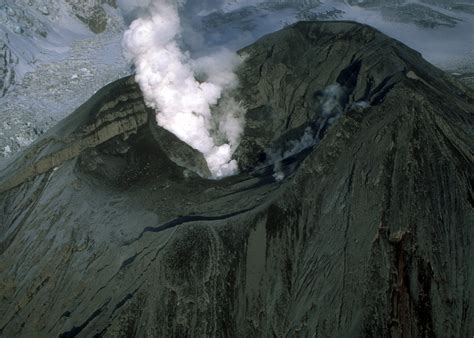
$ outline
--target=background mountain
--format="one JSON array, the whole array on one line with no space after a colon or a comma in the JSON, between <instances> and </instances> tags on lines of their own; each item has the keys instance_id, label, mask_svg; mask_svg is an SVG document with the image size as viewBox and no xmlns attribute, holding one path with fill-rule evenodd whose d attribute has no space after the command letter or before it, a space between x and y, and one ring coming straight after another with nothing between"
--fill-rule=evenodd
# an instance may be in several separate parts
<instances>
[{"instance_id":1,"label":"background mountain","mask_svg":"<svg viewBox=\"0 0 474 338\"><path fill-rule=\"evenodd\" d=\"M129 74L129 67L121 55L121 36L125 26L120 10L114 7L114 1L83 1L63 0L59 1L33 0L5 0L0 3L0 158L8 157L29 144L49 128L76 108L103 86L109 82Z\"/></svg>"},{"instance_id":2,"label":"background mountain","mask_svg":"<svg viewBox=\"0 0 474 338\"><path fill-rule=\"evenodd\" d=\"M227 335L232 336L470 336L474 333L473 291L473 112L474 92L424 60L419 53L365 25L348 22L304 22L269 35L241 51L249 56L239 71L241 98L248 105L247 124L237 156L243 173L217 182L198 177L207 170L202 156L156 125L153 112L146 109L140 91L132 78L123 78L105 87L8 165L0 174L0 271L0 334L7 336L45 335L62 337Z\"/></svg>"}]
</instances>

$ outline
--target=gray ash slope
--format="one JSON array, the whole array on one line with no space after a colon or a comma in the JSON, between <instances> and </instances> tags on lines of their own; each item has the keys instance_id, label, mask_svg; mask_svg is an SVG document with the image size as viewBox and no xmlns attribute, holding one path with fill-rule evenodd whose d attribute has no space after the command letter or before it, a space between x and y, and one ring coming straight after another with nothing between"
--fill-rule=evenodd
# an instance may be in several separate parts
<instances>
[{"instance_id":1,"label":"gray ash slope","mask_svg":"<svg viewBox=\"0 0 474 338\"><path fill-rule=\"evenodd\" d=\"M248 106L247 125L237 156L243 173L220 181L204 180L191 172L207 173L202 156L154 124L153 113L146 109L139 90L130 77L111 84L12 161L0 174L0 271L0 335L5 336L204 336L469 336L474 333L473 186L473 92L422 59L417 52L367 26L349 22L303 22L267 36L241 51L249 56L239 72L242 87L239 93ZM266 153L300 137L307 128L325 130L318 144L283 162L286 178L276 182ZM328 129L318 99L327 87L337 83L344 89L338 103L344 114Z\"/></svg>"}]
</instances>

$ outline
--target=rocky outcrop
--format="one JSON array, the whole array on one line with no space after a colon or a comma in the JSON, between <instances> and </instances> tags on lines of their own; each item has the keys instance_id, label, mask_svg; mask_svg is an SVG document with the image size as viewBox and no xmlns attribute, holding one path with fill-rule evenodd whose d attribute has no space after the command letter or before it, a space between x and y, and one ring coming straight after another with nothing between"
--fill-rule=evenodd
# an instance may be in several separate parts
<instances>
[{"instance_id":1,"label":"rocky outcrop","mask_svg":"<svg viewBox=\"0 0 474 338\"><path fill-rule=\"evenodd\" d=\"M0 40L0 97L4 96L7 91L15 82L15 73L14 66L16 63L16 59L10 50L6 43Z\"/></svg>"},{"instance_id":2,"label":"rocky outcrop","mask_svg":"<svg viewBox=\"0 0 474 338\"><path fill-rule=\"evenodd\" d=\"M79 20L85 23L89 29L96 33L104 32L108 26L110 31L120 32L124 29L123 20L119 17L118 12L111 9L107 12L104 5L117 7L115 0L104 0L100 1L80 0L47 1L39 0L5 0L0 3L0 97L4 96L7 90L15 83L21 83L26 73L33 72L48 63L58 63L64 56L65 52L73 43L85 38L84 34L87 28L80 34ZM17 114L16 109L11 114ZM53 32L52 37L47 35Z\"/></svg>"},{"instance_id":3,"label":"rocky outcrop","mask_svg":"<svg viewBox=\"0 0 474 338\"><path fill-rule=\"evenodd\" d=\"M44 19L39 17L33 12L36 10L44 12L46 9L38 5L37 8L32 9L31 7L18 1L5 0L0 5L0 25L2 26L0 30L1 33L10 31L12 34L25 35L31 37L46 38L48 33L48 26ZM49 16L49 9L48 14Z\"/></svg>"},{"instance_id":4,"label":"rocky outcrop","mask_svg":"<svg viewBox=\"0 0 474 338\"><path fill-rule=\"evenodd\" d=\"M380 0L351 0L347 2L353 6L357 6L370 9L379 10L384 20L405 23L412 23L423 28L433 28L441 26L454 27L463 20L455 17L459 12L472 13L472 5L463 3L458 3L454 1L423 0L419 3L403 0L392 1ZM447 9L450 13L446 14Z\"/></svg>"},{"instance_id":5,"label":"rocky outcrop","mask_svg":"<svg viewBox=\"0 0 474 338\"><path fill-rule=\"evenodd\" d=\"M100 33L104 32L107 26L108 18L107 14L102 5L107 4L113 7L117 7L116 0L99 0L101 1L93 0L66 0L66 2L70 4L76 16L82 21L87 24L90 29L95 33Z\"/></svg>"},{"instance_id":6,"label":"rocky outcrop","mask_svg":"<svg viewBox=\"0 0 474 338\"><path fill-rule=\"evenodd\" d=\"M73 20L78 19L85 23L92 32L97 33L101 33L105 31L109 22L116 19L111 17L107 12L104 5L110 6L113 8L117 8L116 0L71 0L51 1L47 2L40 0L5 0L0 6L0 24L10 32L21 35L43 39L47 37L49 32L54 31L55 28L71 29L67 26L63 27L66 19Z\"/></svg>"},{"instance_id":7,"label":"rocky outcrop","mask_svg":"<svg viewBox=\"0 0 474 338\"><path fill-rule=\"evenodd\" d=\"M413 23L418 26L426 28L434 28L440 26L454 27L458 23L463 21L459 19L442 13L427 6L414 3L409 3L402 6L386 6L381 8L381 14L385 20L407 23Z\"/></svg>"},{"instance_id":8,"label":"rocky outcrop","mask_svg":"<svg viewBox=\"0 0 474 338\"><path fill-rule=\"evenodd\" d=\"M322 3L318 0L270 0L269 3L279 4L283 5L287 5L292 6L292 5L297 6L302 6L315 7L321 4Z\"/></svg>"},{"instance_id":9,"label":"rocky outcrop","mask_svg":"<svg viewBox=\"0 0 474 338\"><path fill-rule=\"evenodd\" d=\"M265 37L242 51L248 58L239 73L242 87L240 94L248 106L247 125L237 157L243 173L217 182L189 174L188 165L198 170L202 157L191 149L173 150L184 145L176 139L168 142L147 111L137 88L128 78L109 85L10 164L0 175L0 334L7 336L41 335L66 337L113 336L338 336L472 336L474 329L472 260L474 232L472 157L473 93L425 61L416 52L369 27L349 22L304 23L295 25ZM302 140L307 133L315 140L307 147L277 160L268 155ZM170 160L170 153L180 158L183 162ZM285 175L275 177L277 166Z\"/></svg>"}]
</instances>

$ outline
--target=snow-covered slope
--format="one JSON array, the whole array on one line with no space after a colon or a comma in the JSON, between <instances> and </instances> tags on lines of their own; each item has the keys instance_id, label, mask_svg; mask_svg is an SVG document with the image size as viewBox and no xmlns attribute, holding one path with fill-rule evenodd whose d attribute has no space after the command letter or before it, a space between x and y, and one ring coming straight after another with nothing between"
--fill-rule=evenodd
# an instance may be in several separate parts
<instances>
[{"instance_id":1,"label":"snow-covered slope","mask_svg":"<svg viewBox=\"0 0 474 338\"><path fill-rule=\"evenodd\" d=\"M11 60L7 63L0 63L0 75L6 69L14 70L14 81L4 82L4 89L7 89L6 83L11 84L20 81L26 73L33 71L41 64L55 62L70 57L69 51L75 42L94 36L94 32L113 31L118 32L123 30L123 22L118 11L108 4L100 5L99 1L85 0L3 0L0 5L0 46L6 46ZM115 3L109 0L110 5Z\"/></svg>"},{"instance_id":2,"label":"snow-covered slope","mask_svg":"<svg viewBox=\"0 0 474 338\"><path fill-rule=\"evenodd\" d=\"M0 5L0 158L9 156L30 143L51 126L78 106L105 84L129 73L129 67L122 57L121 46L121 35L125 27L120 11L109 5L115 5L114 0L102 5L97 1L73 0L50 1L34 0L7 0ZM88 25L84 11L99 11L105 15L104 31L99 34L97 29Z\"/></svg>"}]
</instances>

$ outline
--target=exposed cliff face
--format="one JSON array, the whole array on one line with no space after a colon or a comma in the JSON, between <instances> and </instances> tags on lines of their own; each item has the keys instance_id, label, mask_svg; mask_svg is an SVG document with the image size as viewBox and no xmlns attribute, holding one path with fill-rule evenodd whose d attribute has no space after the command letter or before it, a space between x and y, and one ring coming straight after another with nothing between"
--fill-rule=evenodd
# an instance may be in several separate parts
<instances>
[{"instance_id":1,"label":"exposed cliff face","mask_svg":"<svg viewBox=\"0 0 474 338\"><path fill-rule=\"evenodd\" d=\"M300 23L266 37L241 52L249 55L239 74L242 85L241 95L249 109L244 139L237 156L244 170L240 175L220 181L203 180L190 171L205 171L203 157L154 125L136 85L127 78L109 85L9 165L0 175L1 245L0 332L6 336L51 335L69 336L181 336L185 335L272 336L470 336L474 332L472 243L474 236L472 157L473 93L424 61L418 53L368 27L348 22ZM317 130L316 144L276 164L267 155L302 137L305 129ZM341 88L336 107L341 116L330 124L322 99L331 84ZM286 173L283 180L273 179L276 166Z\"/></svg>"},{"instance_id":2,"label":"exposed cliff face","mask_svg":"<svg viewBox=\"0 0 474 338\"><path fill-rule=\"evenodd\" d=\"M12 54L7 44L0 39L0 98L4 95L9 88L15 81L15 72L14 67L17 61L15 57Z\"/></svg>"},{"instance_id":3,"label":"exposed cliff face","mask_svg":"<svg viewBox=\"0 0 474 338\"><path fill-rule=\"evenodd\" d=\"M90 29L95 33L102 33L107 28L108 16L102 5L107 4L113 7L117 7L116 0L99 0L101 1L93 0L66 0L66 3L70 4L71 7L76 16L82 21L87 24Z\"/></svg>"},{"instance_id":4,"label":"exposed cliff face","mask_svg":"<svg viewBox=\"0 0 474 338\"><path fill-rule=\"evenodd\" d=\"M108 5L114 8L118 7L115 0L67 0L55 1L33 0L6 0L0 6L0 23L9 30L17 34L36 35L46 38L49 33L55 33L51 28L51 21L60 26L65 24L64 20L66 15L70 15L69 19L79 19L85 23L93 33L102 33L106 28L109 17L103 5Z\"/></svg>"}]
</instances>

